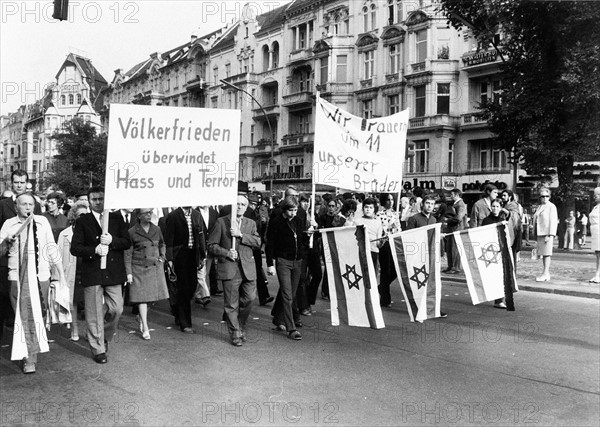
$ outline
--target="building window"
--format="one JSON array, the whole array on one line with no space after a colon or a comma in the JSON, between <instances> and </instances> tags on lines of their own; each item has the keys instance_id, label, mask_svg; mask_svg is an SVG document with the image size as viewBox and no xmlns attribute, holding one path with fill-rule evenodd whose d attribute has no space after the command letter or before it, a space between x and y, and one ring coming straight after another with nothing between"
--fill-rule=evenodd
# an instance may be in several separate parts
<instances>
[{"instance_id":1,"label":"building window","mask_svg":"<svg viewBox=\"0 0 600 427\"><path fill-rule=\"evenodd\" d=\"M399 94L395 94L395 95L388 96L388 114L391 115L400 112L400 98Z\"/></svg>"},{"instance_id":2,"label":"building window","mask_svg":"<svg viewBox=\"0 0 600 427\"><path fill-rule=\"evenodd\" d=\"M373 2L370 7L370 14L371 26L371 30L375 30L377 28L376 17L376 6Z\"/></svg>"},{"instance_id":3,"label":"building window","mask_svg":"<svg viewBox=\"0 0 600 427\"><path fill-rule=\"evenodd\" d=\"M69 105L73 105L74 103L74 96L73 94L69 94L68 98L69 100Z\"/></svg>"},{"instance_id":4,"label":"building window","mask_svg":"<svg viewBox=\"0 0 600 427\"><path fill-rule=\"evenodd\" d=\"M416 44L415 48L416 54L416 61L417 63L426 61L427 56L427 30L416 31Z\"/></svg>"},{"instance_id":5,"label":"building window","mask_svg":"<svg viewBox=\"0 0 600 427\"><path fill-rule=\"evenodd\" d=\"M450 98L450 83L437 83L437 114L449 114Z\"/></svg>"},{"instance_id":6,"label":"building window","mask_svg":"<svg viewBox=\"0 0 600 427\"><path fill-rule=\"evenodd\" d=\"M469 171L496 171L508 169L506 152L504 150L494 147L491 141L487 140L477 140L473 141L470 141L469 160Z\"/></svg>"},{"instance_id":7,"label":"building window","mask_svg":"<svg viewBox=\"0 0 600 427\"><path fill-rule=\"evenodd\" d=\"M492 83L492 102L501 104L502 84L501 80L494 80Z\"/></svg>"},{"instance_id":8,"label":"building window","mask_svg":"<svg viewBox=\"0 0 600 427\"><path fill-rule=\"evenodd\" d=\"M437 46L437 59L448 60L450 57L450 35L451 33L449 28L437 28L437 35L438 39Z\"/></svg>"},{"instance_id":9,"label":"building window","mask_svg":"<svg viewBox=\"0 0 600 427\"><path fill-rule=\"evenodd\" d=\"M361 116L365 119L371 119L373 116L373 101L371 98L370 100L366 100L362 101L361 106Z\"/></svg>"},{"instance_id":10,"label":"building window","mask_svg":"<svg viewBox=\"0 0 600 427\"><path fill-rule=\"evenodd\" d=\"M82 96L81 94L77 94L77 103L78 105L82 103Z\"/></svg>"},{"instance_id":11,"label":"building window","mask_svg":"<svg viewBox=\"0 0 600 427\"><path fill-rule=\"evenodd\" d=\"M454 172L454 158L455 140L453 139L449 139L448 152L448 160L447 171L450 172Z\"/></svg>"},{"instance_id":12,"label":"building window","mask_svg":"<svg viewBox=\"0 0 600 427\"><path fill-rule=\"evenodd\" d=\"M325 57L320 59L320 84L323 85L327 83L328 79L328 67L329 57Z\"/></svg>"},{"instance_id":13,"label":"building window","mask_svg":"<svg viewBox=\"0 0 600 427\"><path fill-rule=\"evenodd\" d=\"M165 90L165 91L169 91L170 89L170 79L168 76L164 82Z\"/></svg>"},{"instance_id":14,"label":"building window","mask_svg":"<svg viewBox=\"0 0 600 427\"><path fill-rule=\"evenodd\" d=\"M338 55L336 58L337 63L336 66L336 82L341 83L346 82L347 76L347 55Z\"/></svg>"},{"instance_id":15,"label":"building window","mask_svg":"<svg viewBox=\"0 0 600 427\"><path fill-rule=\"evenodd\" d=\"M174 75L174 89L178 89L179 81L179 77L178 72L175 72Z\"/></svg>"},{"instance_id":16,"label":"building window","mask_svg":"<svg viewBox=\"0 0 600 427\"><path fill-rule=\"evenodd\" d=\"M367 6L365 6L362 8L363 20L363 32L368 32L369 30L369 10Z\"/></svg>"},{"instance_id":17,"label":"building window","mask_svg":"<svg viewBox=\"0 0 600 427\"><path fill-rule=\"evenodd\" d=\"M426 110L426 85L415 86L415 117L420 117L425 116Z\"/></svg>"},{"instance_id":18,"label":"building window","mask_svg":"<svg viewBox=\"0 0 600 427\"><path fill-rule=\"evenodd\" d=\"M402 7L401 0L388 0L388 25L399 24L402 20Z\"/></svg>"},{"instance_id":19,"label":"building window","mask_svg":"<svg viewBox=\"0 0 600 427\"><path fill-rule=\"evenodd\" d=\"M400 44L394 44L389 46L389 54L390 58L389 67L389 74L395 74L400 72L401 68L401 55Z\"/></svg>"},{"instance_id":20,"label":"building window","mask_svg":"<svg viewBox=\"0 0 600 427\"><path fill-rule=\"evenodd\" d=\"M213 69L214 83L216 85L220 84L219 83L218 67L214 67Z\"/></svg>"},{"instance_id":21,"label":"building window","mask_svg":"<svg viewBox=\"0 0 600 427\"><path fill-rule=\"evenodd\" d=\"M65 95L61 95L61 105L65 105L66 103L66 97Z\"/></svg>"},{"instance_id":22,"label":"building window","mask_svg":"<svg viewBox=\"0 0 600 427\"><path fill-rule=\"evenodd\" d=\"M295 157L292 157L288 158L288 172L290 173L294 173L298 174L301 178L304 174L304 158L299 156Z\"/></svg>"},{"instance_id":23,"label":"building window","mask_svg":"<svg viewBox=\"0 0 600 427\"><path fill-rule=\"evenodd\" d=\"M226 77L227 78L231 76L231 64L229 63L225 65L225 69Z\"/></svg>"},{"instance_id":24,"label":"building window","mask_svg":"<svg viewBox=\"0 0 600 427\"><path fill-rule=\"evenodd\" d=\"M213 97L212 96L211 101L212 108L218 108L218 97Z\"/></svg>"},{"instance_id":25,"label":"building window","mask_svg":"<svg viewBox=\"0 0 600 427\"><path fill-rule=\"evenodd\" d=\"M375 54L375 50L371 50L363 53L363 78L368 79L372 78L374 74Z\"/></svg>"},{"instance_id":26,"label":"building window","mask_svg":"<svg viewBox=\"0 0 600 427\"><path fill-rule=\"evenodd\" d=\"M309 113L305 113L297 116L298 117L297 126L296 128L298 133L303 134L305 134L310 133L311 119L312 115Z\"/></svg>"},{"instance_id":27,"label":"building window","mask_svg":"<svg viewBox=\"0 0 600 427\"><path fill-rule=\"evenodd\" d=\"M254 145L255 131L255 125L253 124L251 125L250 126L250 145L252 146Z\"/></svg>"},{"instance_id":28,"label":"building window","mask_svg":"<svg viewBox=\"0 0 600 427\"><path fill-rule=\"evenodd\" d=\"M479 86L479 101L481 106L485 105L487 103L488 95L488 86L487 82L481 82Z\"/></svg>"},{"instance_id":29,"label":"building window","mask_svg":"<svg viewBox=\"0 0 600 427\"><path fill-rule=\"evenodd\" d=\"M420 173L428 171L429 149L429 140L423 140L421 141L414 141L415 145L414 151L415 155L410 159L409 164L409 173Z\"/></svg>"},{"instance_id":30,"label":"building window","mask_svg":"<svg viewBox=\"0 0 600 427\"><path fill-rule=\"evenodd\" d=\"M279 45L276 41L272 46L272 62L273 60L272 67L273 69L278 68L279 58Z\"/></svg>"}]
</instances>

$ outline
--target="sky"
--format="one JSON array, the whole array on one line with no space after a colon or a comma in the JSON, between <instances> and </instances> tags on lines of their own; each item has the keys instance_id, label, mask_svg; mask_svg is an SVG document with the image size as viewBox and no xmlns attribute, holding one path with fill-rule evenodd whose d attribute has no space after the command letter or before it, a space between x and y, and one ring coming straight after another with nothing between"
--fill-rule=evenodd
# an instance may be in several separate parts
<instances>
[{"instance_id":1,"label":"sky","mask_svg":"<svg viewBox=\"0 0 600 427\"><path fill-rule=\"evenodd\" d=\"M291 0L249 0L245 1L223 0L216 1L194 0L95 0L69 0L69 21L57 21L52 18L53 5L51 0L32 0L20 1L0 0L0 115L6 115L17 110L20 105L34 102L42 97L46 84L55 81L56 74L70 51L91 59L94 65L108 82L112 80L115 70L120 68L126 71L149 56L152 52L162 52L190 41L192 34L202 36L244 17L243 6L249 4L248 14L254 15L268 12Z\"/></svg>"}]
</instances>

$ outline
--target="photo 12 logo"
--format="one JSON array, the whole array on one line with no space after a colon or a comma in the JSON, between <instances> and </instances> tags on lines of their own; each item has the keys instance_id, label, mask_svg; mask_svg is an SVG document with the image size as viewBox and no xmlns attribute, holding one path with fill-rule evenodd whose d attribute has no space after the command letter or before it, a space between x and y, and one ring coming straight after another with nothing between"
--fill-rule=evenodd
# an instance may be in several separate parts
<instances>
[{"instance_id":1,"label":"photo 12 logo","mask_svg":"<svg viewBox=\"0 0 600 427\"><path fill-rule=\"evenodd\" d=\"M81 22L94 23L111 21L115 23L139 23L138 17L139 7L138 2L108 1L89 1L84 2L61 0L55 1L3 1L0 7L3 24L12 23L57 23L61 21L67 21L71 23Z\"/></svg>"},{"instance_id":2,"label":"photo 12 logo","mask_svg":"<svg viewBox=\"0 0 600 427\"><path fill-rule=\"evenodd\" d=\"M201 15L203 24L216 19L223 23L234 22L240 20L246 22L255 22L257 17L272 11L287 2L273 1L256 1L252 2L228 1L203 1L201 4L202 10Z\"/></svg>"}]
</instances>

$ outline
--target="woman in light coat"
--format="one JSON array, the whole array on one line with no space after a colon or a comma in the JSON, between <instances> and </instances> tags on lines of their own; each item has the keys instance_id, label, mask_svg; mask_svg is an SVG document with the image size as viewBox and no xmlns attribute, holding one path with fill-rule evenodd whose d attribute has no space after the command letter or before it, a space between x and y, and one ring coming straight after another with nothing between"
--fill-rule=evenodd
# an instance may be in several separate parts
<instances>
[{"instance_id":1,"label":"woman in light coat","mask_svg":"<svg viewBox=\"0 0 600 427\"><path fill-rule=\"evenodd\" d=\"M543 271L541 275L535 278L537 282L550 281L550 272L549 272L553 247L554 238L556 235L558 224L558 216L556 206L550 201L551 193L548 188L542 188L539 195L540 199L540 204L535 213L533 221L537 238L537 255L543 258Z\"/></svg>"},{"instance_id":2,"label":"woman in light coat","mask_svg":"<svg viewBox=\"0 0 600 427\"><path fill-rule=\"evenodd\" d=\"M140 330L144 339L149 340L150 336L147 320L148 303L168 298L168 293L164 271L166 247L161 230L151 222L153 209L137 209L133 215L139 220L128 230L132 245L125 253L125 264L127 276L127 281L130 287L130 303L138 304L139 312L138 318Z\"/></svg>"},{"instance_id":3,"label":"woman in light coat","mask_svg":"<svg viewBox=\"0 0 600 427\"><path fill-rule=\"evenodd\" d=\"M68 213L68 219L70 226L60 232L57 243L62 255L62 259L65 276L69 287L70 295L72 320L71 327L71 341L79 341L78 316L77 311L78 303L83 301L83 287L78 285L81 279L77 274L77 263L78 259L70 253L71 242L73 237L73 232L76 220L82 215L89 212L89 207L88 202L83 201L79 201L72 206Z\"/></svg>"}]
</instances>

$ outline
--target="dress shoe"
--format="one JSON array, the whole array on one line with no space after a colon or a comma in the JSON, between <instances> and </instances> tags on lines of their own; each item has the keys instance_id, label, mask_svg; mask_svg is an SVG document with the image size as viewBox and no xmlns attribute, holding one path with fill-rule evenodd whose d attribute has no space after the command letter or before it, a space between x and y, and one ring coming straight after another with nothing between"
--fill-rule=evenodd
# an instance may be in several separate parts
<instances>
[{"instance_id":1,"label":"dress shoe","mask_svg":"<svg viewBox=\"0 0 600 427\"><path fill-rule=\"evenodd\" d=\"M182 331L183 332L187 334L193 334L195 333L193 329L190 327L185 327L187 328L183 328Z\"/></svg>"},{"instance_id":2,"label":"dress shoe","mask_svg":"<svg viewBox=\"0 0 600 427\"><path fill-rule=\"evenodd\" d=\"M447 317L447 313L443 312L440 312L440 316L441 318L445 318Z\"/></svg>"},{"instance_id":3,"label":"dress shoe","mask_svg":"<svg viewBox=\"0 0 600 427\"><path fill-rule=\"evenodd\" d=\"M218 290L213 293L212 294L212 295L216 296L220 296L223 295L223 291L222 290Z\"/></svg>"},{"instance_id":4,"label":"dress shoe","mask_svg":"<svg viewBox=\"0 0 600 427\"><path fill-rule=\"evenodd\" d=\"M286 331L286 326L280 323L278 323L275 319L271 322L275 325L275 330L280 331Z\"/></svg>"},{"instance_id":5,"label":"dress shoe","mask_svg":"<svg viewBox=\"0 0 600 427\"><path fill-rule=\"evenodd\" d=\"M309 309L305 309L299 314L306 316L311 316L312 314L311 310Z\"/></svg>"},{"instance_id":6,"label":"dress shoe","mask_svg":"<svg viewBox=\"0 0 600 427\"><path fill-rule=\"evenodd\" d=\"M149 331L148 329L146 332L145 330L142 334L143 339L148 340L152 339L151 338Z\"/></svg>"},{"instance_id":7,"label":"dress shoe","mask_svg":"<svg viewBox=\"0 0 600 427\"><path fill-rule=\"evenodd\" d=\"M304 326L302 321L298 320L299 321L294 321L295 326L299 328L302 328Z\"/></svg>"},{"instance_id":8,"label":"dress shoe","mask_svg":"<svg viewBox=\"0 0 600 427\"><path fill-rule=\"evenodd\" d=\"M538 276L540 277L536 277L535 281L538 282L543 282L548 281L550 280L550 276Z\"/></svg>"},{"instance_id":9,"label":"dress shoe","mask_svg":"<svg viewBox=\"0 0 600 427\"><path fill-rule=\"evenodd\" d=\"M234 338L233 337L231 342L233 346L240 347L243 345L242 340L241 338L237 337Z\"/></svg>"},{"instance_id":10,"label":"dress shoe","mask_svg":"<svg viewBox=\"0 0 600 427\"><path fill-rule=\"evenodd\" d=\"M494 306L495 308L506 309L507 307L505 303L503 302L498 302L500 303L495 303Z\"/></svg>"},{"instance_id":11,"label":"dress shoe","mask_svg":"<svg viewBox=\"0 0 600 427\"><path fill-rule=\"evenodd\" d=\"M101 353L96 355L92 357L96 363L103 364L107 363L107 357L106 353Z\"/></svg>"},{"instance_id":12,"label":"dress shoe","mask_svg":"<svg viewBox=\"0 0 600 427\"><path fill-rule=\"evenodd\" d=\"M242 331L240 337L241 340L244 344L247 340L246 331Z\"/></svg>"},{"instance_id":13,"label":"dress shoe","mask_svg":"<svg viewBox=\"0 0 600 427\"><path fill-rule=\"evenodd\" d=\"M274 300L274 297L270 296L265 299L260 301L260 305L263 306L270 303Z\"/></svg>"},{"instance_id":14,"label":"dress shoe","mask_svg":"<svg viewBox=\"0 0 600 427\"><path fill-rule=\"evenodd\" d=\"M22 370L24 374L32 374L36 372L36 367L35 363L31 362L29 362L27 358L24 358L23 361Z\"/></svg>"},{"instance_id":15,"label":"dress shoe","mask_svg":"<svg viewBox=\"0 0 600 427\"><path fill-rule=\"evenodd\" d=\"M460 273L456 270L453 269L449 270L445 273L453 275L453 274L457 274Z\"/></svg>"},{"instance_id":16,"label":"dress shoe","mask_svg":"<svg viewBox=\"0 0 600 427\"><path fill-rule=\"evenodd\" d=\"M288 337L289 338L293 340L300 340L302 339L302 335L298 331L294 330L289 332Z\"/></svg>"},{"instance_id":17,"label":"dress shoe","mask_svg":"<svg viewBox=\"0 0 600 427\"><path fill-rule=\"evenodd\" d=\"M72 334L70 340L76 342L80 340L78 339L80 339L78 335L74 334Z\"/></svg>"},{"instance_id":18,"label":"dress shoe","mask_svg":"<svg viewBox=\"0 0 600 427\"><path fill-rule=\"evenodd\" d=\"M452 270L451 269L451 268L448 268L441 271L443 273L447 273Z\"/></svg>"}]
</instances>

